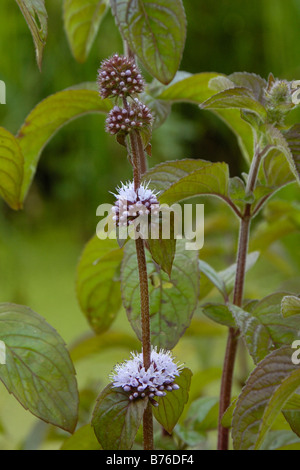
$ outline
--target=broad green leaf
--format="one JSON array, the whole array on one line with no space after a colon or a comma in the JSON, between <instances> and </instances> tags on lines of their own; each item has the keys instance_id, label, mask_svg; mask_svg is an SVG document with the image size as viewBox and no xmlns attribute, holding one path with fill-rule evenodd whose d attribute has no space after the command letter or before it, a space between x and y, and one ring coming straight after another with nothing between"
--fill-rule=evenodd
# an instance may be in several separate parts
<instances>
[{"instance_id":1,"label":"broad green leaf","mask_svg":"<svg viewBox=\"0 0 300 470\"><path fill-rule=\"evenodd\" d=\"M93 415L92 424L96 437L104 450L130 450L132 446L143 417L144 412L148 404L148 398L130 401L127 393L124 392L122 388L115 388L110 383L101 393L98 398L96 406Z\"/></svg>"},{"instance_id":2,"label":"broad green leaf","mask_svg":"<svg viewBox=\"0 0 300 470\"><path fill-rule=\"evenodd\" d=\"M249 378L237 402L233 417L232 429L234 448L237 450L251 450L260 448L267 433L287 401L294 393L300 385L300 368L294 365L291 360L292 350L288 347L283 347L268 355L264 360L260 362Z\"/></svg>"},{"instance_id":3,"label":"broad green leaf","mask_svg":"<svg viewBox=\"0 0 300 470\"><path fill-rule=\"evenodd\" d=\"M17 3L27 23L32 35L35 47L37 61L40 71L42 62L43 50L46 43L48 29L47 26L47 21L48 17L46 9L44 0L16 0Z\"/></svg>"},{"instance_id":4,"label":"broad green leaf","mask_svg":"<svg viewBox=\"0 0 300 470\"><path fill-rule=\"evenodd\" d=\"M266 128L266 132L269 143L272 147L277 149L284 155L288 162L290 169L294 176L299 185L300 183L300 135L299 128L300 130L300 125L294 126L284 137L283 133L273 126L267 124ZM286 138L286 136L289 140L289 143Z\"/></svg>"},{"instance_id":5,"label":"broad green leaf","mask_svg":"<svg viewBox=\"0 0 300 470\"><path fill-rule=\"evenodd\" d=\"M79 88L62 91L50 96L37 105L32 112L28 115L17 136L17 139L24 157L24 176L21 195L22 200L25 198L35 173L39 158L42 151L49 139L63 126L75 118L79 117L88 113L105 113L109 111L111 107L110 101L106 100L101 100L97 91Z\"/></svg>"},{"instance_id":6,"label":"broad green leaf","mask_svg":"<svg viewBox=\"0 0 300 470\"><path fill-rule=\"evenodd\" d=\"M185 421L186 425L196 431L201 432L205 432L216 428L218 423L219 400L215 397L201 397L193 402L190 407Z\"/></svg>"},{"instance_id":7,"label":"broad green leaf","mask_svg":"<svg viewBox=\"0 0 300 470\"><path fill-rule=\"evenodd\" d=\"M102 240L94 236L87 244L82 254L77 270L76 290L80 306L94 331L98 334L105 332L110 326L114 320L122 304L119 273L120 266L123 256L123 252L118 246L116 241L108 239Z\"/></svg>"},{"instance_id":8,"label":"broad green leaf","mask_svg":"<svg viewBox=\"0 0 300 470\"><path fill-rule=\"evenodd\" d=\"M101 22L107 10L109 0L64 0L63 8L64 12L64 24L67 35L73 55L78 62L83 62L86 60L98 31Z\"/></svg>"},{"instance_id":9,"label":"broad green leaf","mask_svg":"<svg viewBox=\"0 0 300 470\"><path fill-rule=\"evenodd\" d=\"M76 431L73 435L64 442L60 450L67 451L97 450L101 450L101 447L90 424L83 426Z\"/></svg>"},{"instance_id":10,"label":"broad green leaf","mask_svg":"<svg viewBox=\"0 0 300 470\"><path fill-rule=\"evenodd\" d=\"M261 252L269 249L274 242L281 239L285 236L299 230L300 226L300 210L299 212L300 205L295 201L290 202L277 200L269 202L264 211L264 219L254 230L250 242L250 250L260 250Z\"/></svg>"},{"instance_id":11,"label":"broad green leaf","mask_svg":"<svg viewBox=\"0 0 300 470\"><path fill-rule=\"evenodd\" d=\"M271 187L274 191L295 181L295 177L291 170L290 166L287 159L283 153L279 150L275 148L269 151L269 153L265 157L262 164L262 168L264 173L264 177L267 187Z\"/></svg>"},{"instance_id":12,"label":"broad green leaf","mask_svg":"<svg viewBox=\"0 0 300 470\"><path fill-rule=\"evenodd\" d=\"M296 316L286 319L281 316L281 301L284 295L283 293L277 293L269 296L259 302L248 312L231 305L228 307L233 314L238 327L239 327L244 338L249 352L256 363L263 359L272 349L277 348L283 345L291 345L297 339L300 326L300 316Z\"/></svg>"},{"instance_id":13,"label":"broad green leaf","mask_svg":"<svg viewBox=\"0 0 300 470\"><path fill-rule=\"evenodd\" d=\"M174 432L180 439L182 441L190 447L194 448L194 447L198 446L201 442L205 442L206 441L206 437L204 433L200 433L191 429L189 429L182 425L179 424L178 423L174 429Z\"/></svg>"},{"instance_id":14,"label":"broad green leaf","mask_svg":"<svg viewBox=\"0 0 300 470\"><path fill-rule=\"evenodd\" d=\"M228 298L225 284L223 280L219 275L214 269L214 268L204 261L200 260L199 263L200 272L202 273L200 276L200 290L201 288L201 284L202 274L204 274L213 284L219 291L226 300Z\"/></svg>"},{"instance_id":15,"label":"broad green leaf","mask_svg":"<svg viewBox=\"0 0 300 470\"><path fill-rule=\"evenodd\" d=\"M172 349L184 333L190 322L197 305L199 288L198 251L185 251L185 240L177 240L175 257L171 277L162 271L152 260L149 252L146 252L149 283L151 330L152 344L161 348ZM141 339L140 306L140 298L138 268L135 247L135 243L129 242L125 247L125 253L121 273L121 278L123 302L129 320L139 339Z\"/></svg>"},{"instance_id":16,"label":"broad green leaf","mask_svg":"<svg viewBox=\"0 0 300 470\"><path fill-rule=\"evenodd\" d=\"M174 77L180 64L185 43L186 31L186 21L184 8L181 0L111 0L111 7L118 26L123 37L127 42L132 51L136 54L143 65L149 73L163 83L168 84Z\"/></svg>"},{"instance_id":17,"label":"broad green leaf","mask_svg":"<svg viewBox=\"0 0 300 470\"><path fill-rule=\"evenodd\" d=\"M158 190L162 191L159 197L160 203L172 204L190 198L200 195L212 195L217 196L228 202L229 200L228 193L229 171L226 163L213 163L201 160L183 160L179 161L162 163L147 172L145 179L151 179L151 186Z\"/></svg>"},{"instance_id":18,"label":"broad green leaf","mask_svg":"<svg viewBox=\"0 0 300 470\"><path fill-rule=\"evenodd\" d=\"M229 89L225 90L214 95L209 98L201 104L201 109L222 109L226 108L233 109L235 108L240 109L244 109L252 111L264 120L266 117L266 110L260 102L256 100L252 92L248 88L240 87L236 87Z\"/></svg>"},{"instance_id":19,"label":"broad green leaf","mask_svg":"<svg viewBox=\"0 0 300 470\"><path fill-rule=\"evenodd\" d=\"M229 295L232 291L233 290L235 281L237 264L235 262L234 264L230 266L224 270L219 272L218 274L225 284L227 293ZM259 258L260 254L258 251L254 251L256 252L249 253L247 256L246 261L246 273L254 266Z\"/></svg>"},{"instance_id":20,"label":"broad green leaf","mask_svg":"<svg viewBox=\"0 0 300 470\"><path fill-rule=\"evenodd\" d=\"M284 410L283 413L284 416L289 425L295 434L299 437L300 437L300 412L298 407L298 410L294 411L295 410L288 411L290 410ZM288 407L285 404L284 408ZM288 402L289 403L290 399Z\"/></svg>"},{"instance_id":21,"label":"broad green leaf","mask_svg":"<svg viewBox=\"0 0 300 470\"><path fill-rule=\"evenodd\" d=\"M140 347L140 343L131 335L125 333L119 332L106 332L106 335L100 335L87 337L85 336L83 340L78 342L74 344L70 351L71 358L74 362L98 353L105 351L109 349L122 348L126 349L130 352L131 351L136 350Z\"/></svg>"},{"instance_id":22,"label":"broad green leaf","mask_svg":"<svg viewBox=\"0 0 300 470\"><path fill-rule=\"evenodd\" d=\"M22 205L20 199L20 195L23 177L23 156L18 142L13 135L4 128L0 127L0 194L1 196L11 208L16 210L20 209Z\"/></svg>"},{"instance_id":23,"label":"broad green leaf","mask_svg":"<svg viewBox=\"0 0 300 470\"><path fill-rule=\"evenodd\" d=\"M188 402L190 385L191 384L192 372L188 368L184 368L181 372L179 377L176 378L175 383L181 387L179 389L171 392L167 392L166 396L161 398L157 398L157 402L159 403L159 406L154 408L153 411L154 416L157 420L164 428L169 434L171 434L180 417L187 402Z\"/></svg>"},{"instance_id":24,"label":"broad green leaf","mask_svg":"<svg viewBox=\"0 0 300 470\"><path fill-rule=\"evenodd\" d=\"M222 426L226 428L231 428L232 424L233 414L236 406L237 400L237 398L233 399L230 405L227 409L223 415L222 420Z\"/></svg>"},{"instance_id":25,"label":"broad green leaf","mask_svg":"<svg viewBox=\"0 0 300 470\"><path fill-rule=\"evenodd\" d=\"M153 259L160 267L164 271L171 277L172 268L176 251L176 239L173 238L169 239L165 239L161 238L157 239L152 239L151 237L146 241Z\"/></svg>"},{"instance_id":26,"label":"broad green leaf","mask_svg":"<svg viewBox=\"0 0 300 470\"><path fill-rule=\"evenodd\" d=\"M212 320L216 322L217 323L227 326L231 328L236 328L236 324L234 320L234 318L228 306L223 304L212 303L208 303L204 305L203 305L201 309L204 314Z\"/></svg>"},{"instance_id":27,"label":"broad green leaf","mask_svg":"<svg viewBox=\"0 0 300 470\"><path fill-rule=\"evenodd\" d=\"M220 74L209 72L201 73L193 75L182 72L178 72L172 82L167 86L152 90L152 94L155 90L154 96L158 99L170 102L188 102L196 104L200 104L212 96L214 93L209 87L209 82Z\"/></svg>"},{"instance_id":28,"label":"broad green leaf","mask_svg":"<svg viewBox=\"0 0 300 470\"><path fill-rule=\"evenodd\" d=\"M283 430L284 431L277 430L279 431L270 431L264 441L262 447L261 445L261 450L282 450L288 446L298 445L299 447L300 442L299 438L291 431Z\"/></svg>"},{"instance_id":29,"label":"broad green leaf","mask_svg":"<svg viewBox=\"0 0 300 470\"><path fill-rule=\"evenodd\" d=\"M141 101L148 106L154 119L152 127L153 130L158 129L166 120L170 114L171 110L171 103L161 100L157 99L152 96L147 92L146 92L141 95Z\"/></svg>"},{"instance_id":30,"label":"broad green leaf","mask_svg":"<svg viewBox=\"0 0 300 470\"><path fill-rule=\"evenodd\" d=\"M67 350L63 341L56 331L41 317L27 307L13 304L0 304L0 338L6 345L6 364L0 366L0 378L10 393L14 395L23 407L45 422L52 424L72 433L76 427L78 407L78 394L74 368Z\"/></svg>"},{"instance_id":31,"label":"broad green leaf","mask_svg":"<svg viewBox=\"0 0 300 470\"><path fill-rule=\"evenodd\" d=\"M244 72L236 72L228 76L228 79L234 83L238 87L244 87L250 90L254 96L259 102L263 102L265 88L267 87L267 83L265 79L256 74L252 73Z\"/></svg>"},{"instance_id":32,"label":"broad green leaf","mask_svg":"<svg viewBox=\"0 0 300 470\"><path fill-rule=\"evenodd\" d=\"M200 105L215 93L208 85L216 78L221 76L217 73L203 73L192 75L179 72L173 81L166 87L158 89L154 96L158 99L170 102L189 102ZM253 153L253 132L250 125L242 119L240 109L219 109L217 110L212 110L235 134L244 157L249 163L252 159Z\"/></svg>"},{"instance_id":33,"label":"broad green leaf","mask_svg":"<svg viewBox=\"0 0 300 470\"><path fill-rule=\"evenodd\" d=\"M300 315L300 298L295 296L286 296L282 298L281 307L281 312L284 318L285 317L289 317L295 315Z\"/></svg>"},{"instance_id":34,"label":"broad green leaf","mask_svg":"<svg viewBox=\"0 0 300 470\"><path fill-rule=\"evenodd\" d=\"M290 151L291 152L294 164L293 167L295 166L295 175L298 182L300 181L300 124L296 124L284 134L284 136L288 144Z\"/></svg>"}]
</instances>

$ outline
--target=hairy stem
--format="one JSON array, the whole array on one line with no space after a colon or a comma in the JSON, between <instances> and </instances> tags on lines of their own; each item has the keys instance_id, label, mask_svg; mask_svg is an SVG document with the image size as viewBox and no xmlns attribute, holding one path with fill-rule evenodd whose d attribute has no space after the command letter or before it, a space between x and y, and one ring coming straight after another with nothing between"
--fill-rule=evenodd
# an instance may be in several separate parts
<instances>
[{"instance_id":1,"label":"hairy stem","mask_svg":"<svg viewBox=\"0 0 300 470\"><path fill-rule=\"evenodd\" d=\"M144 240L138 237L135 242L137 255L139 275L140 285L141 313L142 334L143 360L145 369L149 368L151 361L151 347L150 324L148 277L145 251ZM141 161L143 161L144 155L144 151L141 138L138 132L130 133L130 140L134 179L134 186L136 191L139 187L141 182ZM144 413L143 420L144 450L153 450L153 419L150 401Z\"/></svg>"},{"instance_id":2,"label":"hairy stem","mask_svg":"<svg viewBox=\"0 0 300 470\"><path fill-rule=\"evenodd\" d=\"M228 335L221 386L218 434L218 450L228 450L229 442L229 429L223 427L221 421L224 414L231 402L231 394L233 379L235 361L238 344L239 330L230 327ZM242 307L245 279L247 255L248 249L250 228L252 216L251 211L251 204L246 204L244 212L241 218L240 226L237 261L237 266L233 301L234 305ZM254 157L252 161L247 184L246 193L252 192L255 188L261 160L268 150L267 146L262 152L257 146Z\"/></svg>"}]
</instances>

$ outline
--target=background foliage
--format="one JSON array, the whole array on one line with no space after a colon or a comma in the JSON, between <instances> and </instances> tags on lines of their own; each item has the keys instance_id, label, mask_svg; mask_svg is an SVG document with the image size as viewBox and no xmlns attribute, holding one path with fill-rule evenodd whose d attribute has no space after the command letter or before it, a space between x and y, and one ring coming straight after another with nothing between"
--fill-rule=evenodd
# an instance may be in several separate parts
<instances>
[{"instance_id":1,"label":"background foliage","mask_svg":"<svg viewBox=\"0 0 300 470\"><path fill-rule=\"evenodd\" d=\"M94 211L101 202L111 202L108 190L130 177L130 169L125 160L124 153L115 142L104 133L104 116L86 116L72 123L58 133L44 151L35 180L22 213L14 213L1 201L0 248L0 300L29 305L55 327L72 349L79 335L90 330L78 306L75 293L74 272L84 243L94 234L97 221ZM194 73L212 70L228 74L238 70L254 72L266 77L270 70L279 78L299 79L300 2L277 0L253 0L249 3L238 0L219 0L218 6L202 1L184 0L189 27L181 69ZM122 44L110 12L104 19L90 54L84 66L73 59L63 27L62 2L58 0L47 2L49 17L49 34L44 54L42 72L37 69L30 34L16 4L10 0L1 0L0 12L0 78L7 84L7 106L0 106L0 124L15 134L31 109L46 96L78 83L95 80L100 60L115 52L122 52ZM300 280L300 256L297 250L299 233L287 203L300 197L293 185L275 195L282 202L271 204L255 221L250 251L261 250L263 254L248 275L246 297L260 298L275 290L296 290ZM214 115L188 105L174 105L172 114L163 126L154 134L151 166L163 161L194 157L227 162L233 177L245 169L234 135ZM204 430L216 428L216 402L210 397L217 396L224 348L223 337L226 330L203 318L199 312L194 321L193 335L188 333L175 349L176 356L195 372L190 399L200 399L202 415L191 427L190 439ZM127 356L134 337L122 311L106 339L105 348L94 356L90 347L84 350L73 349L81 394L81 424L87 423L92 399L108 382L107 376L114 364ZM0 391L0 448L59 448L64 434L39 422L20 407L1 386ZM205 201L206 220L204 248L201 252L201 258L221 270L233 262L236 243L235 218L223 203ZM218 292L211 289L208 281L202 284L202 295L209 292L209 301L220 301ZM249 364L241 359L237 376L242 382L249 372ZM202 445L215 447L213 430L209 441ZM128 337L117 337L124 330ZM114 347L117 341L121 348Z\"/></svg>"}]
</instances>

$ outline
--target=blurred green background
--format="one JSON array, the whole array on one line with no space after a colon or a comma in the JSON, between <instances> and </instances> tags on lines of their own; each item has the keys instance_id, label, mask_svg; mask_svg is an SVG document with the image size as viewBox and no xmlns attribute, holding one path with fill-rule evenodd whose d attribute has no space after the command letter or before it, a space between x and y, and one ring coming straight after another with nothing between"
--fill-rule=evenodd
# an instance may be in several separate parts
<instances>
[{"instance_id":1,"label":"blurred green background","mask_svg":"<svg viewBox=\"0 0 300 470\"><path fill-rule=\"evenodd\" d=\"M74 285L76 265L84 245L94 233L97 222L96 209L100 203L112 201L107 191L113 190L120 182L130 178L131 172L124 150L116 144L113 138L104 133L104 116L97 115L80 118L61 130L47 146L40 161L36 177L22 212L15 213L0 201L0 302L12 302L28 305L54 326L69 345L90 329L77 304ZM184 0L188 23L188 36L181 69L190 72L216 71L228 74L237 71L255 72L266 78L271 70L277 78L300 79L299 47L300 43L300 0L217 0L210 2L203 0ZM7 104L0 107L0 124L15 134L30 111L40 101L52 93L82 82L95 80L100 61L113 53L122 51L122 42L109 12L104 20L87 62L79 65L72 57L64 31L61 0L46 0L49 17L48 41L44 53L42 73L38 71L30 32L16 4L13 0L0 0L0 79L5 81L7 88ZM227 161L232 177L247 170L234 136L214 115L190 105L176 105L167 121L153 136L153 157L149 160L150 167L161 161L185 158L202 158L214 161ZM264 252L260 260L248 276L246 293L249 297L258 298L282 287L299 286L300 257L299 252L299 231L285 235L281 243L264 244ZM220 202L205 202L206 220L205 246L200 257L222 270L233 262L237 238L237 224L230 211ZM38 438L47 430L28 413L0 386L0 449L35 448L40 444ZM176 349L177 357L195 371L215 370L218 379L223 358L225 330L205 322L200 338L184 338ZM108 382L107 375L115 363L128 355L118 348L113 349L76 363L80 387L92 395ZM299 190L292 185L276 196L287 201L299 200ZM41 448L58 448L62 434L53 432L53 437ZM131 333L123 312L121 312L113 330L123 329ZM213 379L209 391L218 395L218 381ZM262 216L255 221L253 232L261 229ZM240 374L245 373L245 364L240 364ZM214 290L210 298L218 296Z\"/></svg>"}]
</instances>

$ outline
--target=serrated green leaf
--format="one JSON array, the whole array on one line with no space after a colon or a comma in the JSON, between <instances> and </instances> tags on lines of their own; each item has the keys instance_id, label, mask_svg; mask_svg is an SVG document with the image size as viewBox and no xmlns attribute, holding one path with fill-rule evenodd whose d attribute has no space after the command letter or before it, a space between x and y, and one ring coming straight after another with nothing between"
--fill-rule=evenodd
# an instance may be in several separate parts
<instances>
[{"instance_id":1,"label":"serrated green leaf","mask_svg":"<svg viewBox=\"0 0 300 470\"><path fill-rule=\"evenodd\" d=\"M156 239L152 239L151 237L146 241L153 259L160 267L164 271L171 277L172 268L176 251L176 239L173 238L169 239L161 239L163 238Z\"/></svg>"},{"instance_id":2,"label":"serrated green leaf","mask_svg":"<svg viewBox=\"0 0 300 470\"><path fill-rule=\"evenodd\" d=\"M160 164L147 172L145 179L151 180L151 187L161 191L159 197L160 203L172 204L180 201L200 195L213 195L221 198L227 202L229 201L228 193L229 175L228 167L226 163L213 163L202 160L182 160L180 161L168 162Z\"/></svg>"},{"instance_id":3,"label":"serrated green leaf","mask_svg":"<svg viewBox=\"0 0 300 470\"><path fill-rule=\"evenodd\" d=\"M285 317L289 317L295 315L300 315L300 298L295 296L286 296L282 298L281 307L281 312L284 318Z\"/></svg>"},{"instance_id":4,"label":"serrated green leaf","mask_svg":"<svg viewBox=\"0 0 300 470\"><path fill-rule=\"evenodd\" d=\"M271 431L267 436L264 441L263 445L261 446L261 450L282 450L288 446L292 446L297 445L299 446L300 442L299 438L291 431L285 431L287 430L282 431L278 430L279 431Z\"/></svg>"},{"instance_id":5,"label":"serrated green leaf","mask_svg":"<svg viewBox=\"0 0 300 470\"><path fill-rule=\"evenodd\" d=\"M34 109L27 117L18 134L17 139L24 157L24 175L21 194L21 201L25 198L35 173L40 155L44 147L51 137L63 126L75 118L79 117L88 113L105 113L110 110L111 104L109 100L101 100L98 93L93 89L75 89L62 91L50 96L37 105ZM48 119L51 115L51 120Z\"/></svg>"},{"instance_id":6,"label":"serrated green leaf","mask_svg":"<svg viewBox=\"0 0 300 470\"><path fill-rule=\"evenodd\" d=\"M198 432L205 432L216 428L218 424L219 399L215 397L201 397L193 402L190 407L185 421L186 425L194 430Z\"/></svg>"},{"instance_id":7,"label":"serrated green leaf","mask_svg":"<svg viewBox=\"0 0 300 470\"><path fill-rule=\"evenodd\" d=\"M168 84L174 77L179 67L185 43L186 31L186 23L184 7L181 0L111 0L111 7L122 36L128 43L132 51L136 54L143 65L149 73L163 83Z\"/></svg>"},{"instance_id":8,"label":"serrated green leaf","mask_svg":"<svg viewBox=\"0 0 300 470\"><path fill-rule=\"evenodd\" d=\"M234 83L238 87L243 87L247 88L251 91L257 101L261 102L263 101L265 88L267 87L267 83L265 79L256 74L252 73L244 72L236 72L228 76L228 79Z\"/></svg>"},{"instance_id":9,"label":"serrated green leaf","mask_svg":"<svg viewBox=\"0 0 300 470\"><path fill-rule=\"evenodd\" d=\"M219 277L222 279L225 284L226 290L228 295L231 293L234 287L237 265L236 263L235 263L224 270L223 270L218 273ZM248 254L246 260L246 273L255 265L259 258L260 254L257 250Z\"/></svg>"},{"instance_id":10,"label":"serrated green leaf","mask_svg":"<svg viewBox=\"0 0 300 470\"><path fill-rule=\"evenodd\" d=\"M130 401L127 393L124 392L122 388L115 388L110 383L101 393L97 399L97 403L93 415L92 424L96 437L104 450L130 450L132 446L143 417L144 412L148 404L147 398Z\"/></svg>"},{"instance_id":11,"label":"serrated green leaf","mask_svg":"<svg viewBox=\"0 0 300 470\"><path fill-rule=\"evenodd\" d=\"M174 382L180 386L179 389L171 392L167 392L165 397L158 398L156 400L159 404L159 406L154 408L153 411L154 416L156 419L164 428L169 434L171 434L181 415L183 411L184 407L188 401L189 396L189 392L192 376L192 372L188 368L184 368Z\"/></svg>"},{"instance_id":12,"label":"serrated green leaf","mask_svg":"<svg viewBox=\"0 0 300 470\"><path fill-rule=\"evenodd\" d=\"M164 100L170 102L188 102L196 104L200 104L209 98L215 93L208 87L211 80L219 76L219 74L211 72L208 72L191 75L184 72L178 72L172 82L167 86L158 88L154 94L157 99Z\"/></svg>"},{"instance_id":13,"label":"serrated green leaf","mask_svg":"<svg viewBox=\"0 0 300 470\"><path fill-rule=\"evenodd\" d=\"M284 136L288 144L294 163L296 171L296 177L299 183L300 177L300 124L296 124L290 129L286 132L285 131Z\"/></svg>"},{"instance_id":14,"label":"serrated green leaf","mask_svg":"<svg viewBox=\"0 0 300 470\"><path fill-rule=\"evenodd\" d=\"M13 304L0 304L0 338L6 345L6 364L0 366L0 378L10 393L12 393L23 406L40 419L73 433L76 425L78 409L78 394L74 368L67 350L63 341L56 331L41 317L27 307Z\"/></svg>"},{"instance_id":15,"label":"serrated green leaf","mask_svg":"<svg viewBox=\"0 0 300 470\"><path fill-rule=\"evenodd\" d=\"M76 451L89 450L87 451L96 450L101 450L101 447L90 424L83 426L76 431L73 435L64 442L60 450L65 451Z\"/></svg>"},{"instance_id":16,"label":"serrated green leaf","mask_svg":"<svg viewBox=\"0 0 300 470\"><path fill-rule=\"evenodd\" d=\"M4 128L0 127L0 195L12 209L19 210L22 205L20 199L21 188L23 179L23 167L24 165L23 156L18 142L13 135Z\"/></svg>"},{"instance_id":17,"label":"serrated green leaf","mask_svg":"<svg viewBox=\"0 0 300 470\"><path fill-rule=\"evenodd\" d=\"M106 239L101 241L96 235L87 244L82 254L77 270L76 286L78 301L83 312L86 316L93 330L98 334L105 332L110 326L114 320L121 306L122 302L120 290L120 283L119 272L120 266L123 256L123 252L118 246L115 240Z\"/></svg>"},{"instance_id":18,"label":"serrated green leaf","mask_svg":"<svg viewBox=\"0 0 300 470\"><path fill-rule=\"evenodd\" d=\"M236 406L237 400L237 398L236 398L234 399L233 399L230 405L225 412L222 417L222 426L226 428L231 428L232 424L233 414Z\"/></svg>"},{"instance_id":19,"label":"serrated green leaf","mask_svg":"<svg viewBox=\"0 0 300 470\"><path fill-rule=\"evenodd\" d=\"M300 368L294 365L291 360L292 350L288 347L283 347L268 355L264 360L260 362L249 378L237 402L233 417L232 428L234 448L237 450L248 450L260 448L267 433L282 409L284 405L297 389L300 385Z\"/></svg>"},{"instance_id":20,"label":"serrated green leaf","mask_svg":"<svg viewBox=\"0 0 300 470\"><path fill-rule=\"evenodd\" d=\"M172 83L166 87L158 89L154 95L158 99L170 102L190 102L200 105L212 96L214 92L209 86L212 80L219 78L221 74L215 73L203 73L192 75L180 72L176 76ZM241 118L241 114L240 109L220 109L211 111L215 114L235 133L244 158L249 162L252 160L253 152L253 132L251 126Z\"/></svg>"},{"instance_id":21,"label":"serrated green leaf","mask_svg":"<svg viewBox=\"0 0 300 470\"><path fill-rule=\"evenodd\" d=\"M77 61L82 63L86 60L98 31L101 22L104 17L108 7L109 0L64 0L63 8L64 16L64 24L68 39L73 55Z\"/></svg>"},{"instance_id":22,"label":"serrated green leaf","mask_svg":"<svg viewBox=\"0 0 300 470\"><path fill-rule=\"evenodd\" d=\"M233 316L227 305L214 303L207 303L201 307L203 313L209 318L217 323L224 325L231 328L236 328L236 324Z\"/></svg>"},{"instance_id":23,"label":"serrated green leaf","mask_svg":"<svg viewBox=\"0 0 300 470\"><path fill-rule=\"evenodd\" d=\"M296 125L289 131L285 135L273 126L267 124L266 128L266 132L270 145L274 148L278 149L285 157L289 165L290 169L294 176L299 185L300 183L300 135L299 128L300 130L300 125ZM291 147L292 148L294 153L292 153ZM289 143L287 140L288 137Z\"/></svg>"},{"instance_id":24,"label":"serrated green leaf","mask_svg":"<svg viewBox=\"0 0 300 470\"><path fill-rule=\"evenodd\" d=\"M249 352L256 363L263 359L272 349L277 348L283 345L291 345L297 339L300 325L300 316L296 316L286 319L281 316L281 301L284 295L283 293L277 293L269 296L259 302L251 309L251 313L234 306L229 305L230 310L233 314L238 327L239 327L244 338Z\"/></svg>"},{"instance_id":25,"label":"serrated green leaf","mask_svg":"<svg viewBox=\"0 0 300 470\"><path fill-rule=\"evenodd\" d=\"M200 259L199 264L200 272L206 276L213 284L219 291L226 300L228 297L225 284L223 280L219 275L214 269L214 268L204 261ZM201 280L202 276L200 276L200 288L201 286Z\"/></svg>"},{"instance_id":26,"label":"serrated green leaf","mask_svg":"<svg viewBox=\"0 0 300 470\"><path fill-rule=\"evenodd\" d=\"M48 15L45 6L45 0L16 0L17 3L27 23L32 35L35 47L37 63L40 70L41 69L43 50L46 43L47 34L48 30L47 23Z\"/></svg>"},{"instance_id":27,"label":"serrated green leaf","mask_svg":"<svg viewBox=\"0 0 300 470\"><path fill-rule=\"evenodd\" d=\"M202 109L222 109L227 108L231 109L236 108L249 110L254 112L263 119L267 118L266 117L266 110L260 102L256 100L252 92L248 88L240 87L237 87L229 89L220 92L212 96L200 105Z\"/></svg>"},{"instance_id":28,"label":"serrated green leaf","mask_svg":"<svg viewBox=\"0 0 300 470\"><path fill-rule=\"evenodd\" d=\"M172 349L188 327L198 302L199 284L198 255L197 251L185 251L185 240L177 240L175 257L171 277L160 270L152 260L150 253L146 253L149 283L151 330L152 344L161 348ZM130 242L126 244L121 273L121 279L123 303L129 320L139 339L141 339L140 306L139 280L135 244Z\"/></svg>"}]
</instances>

